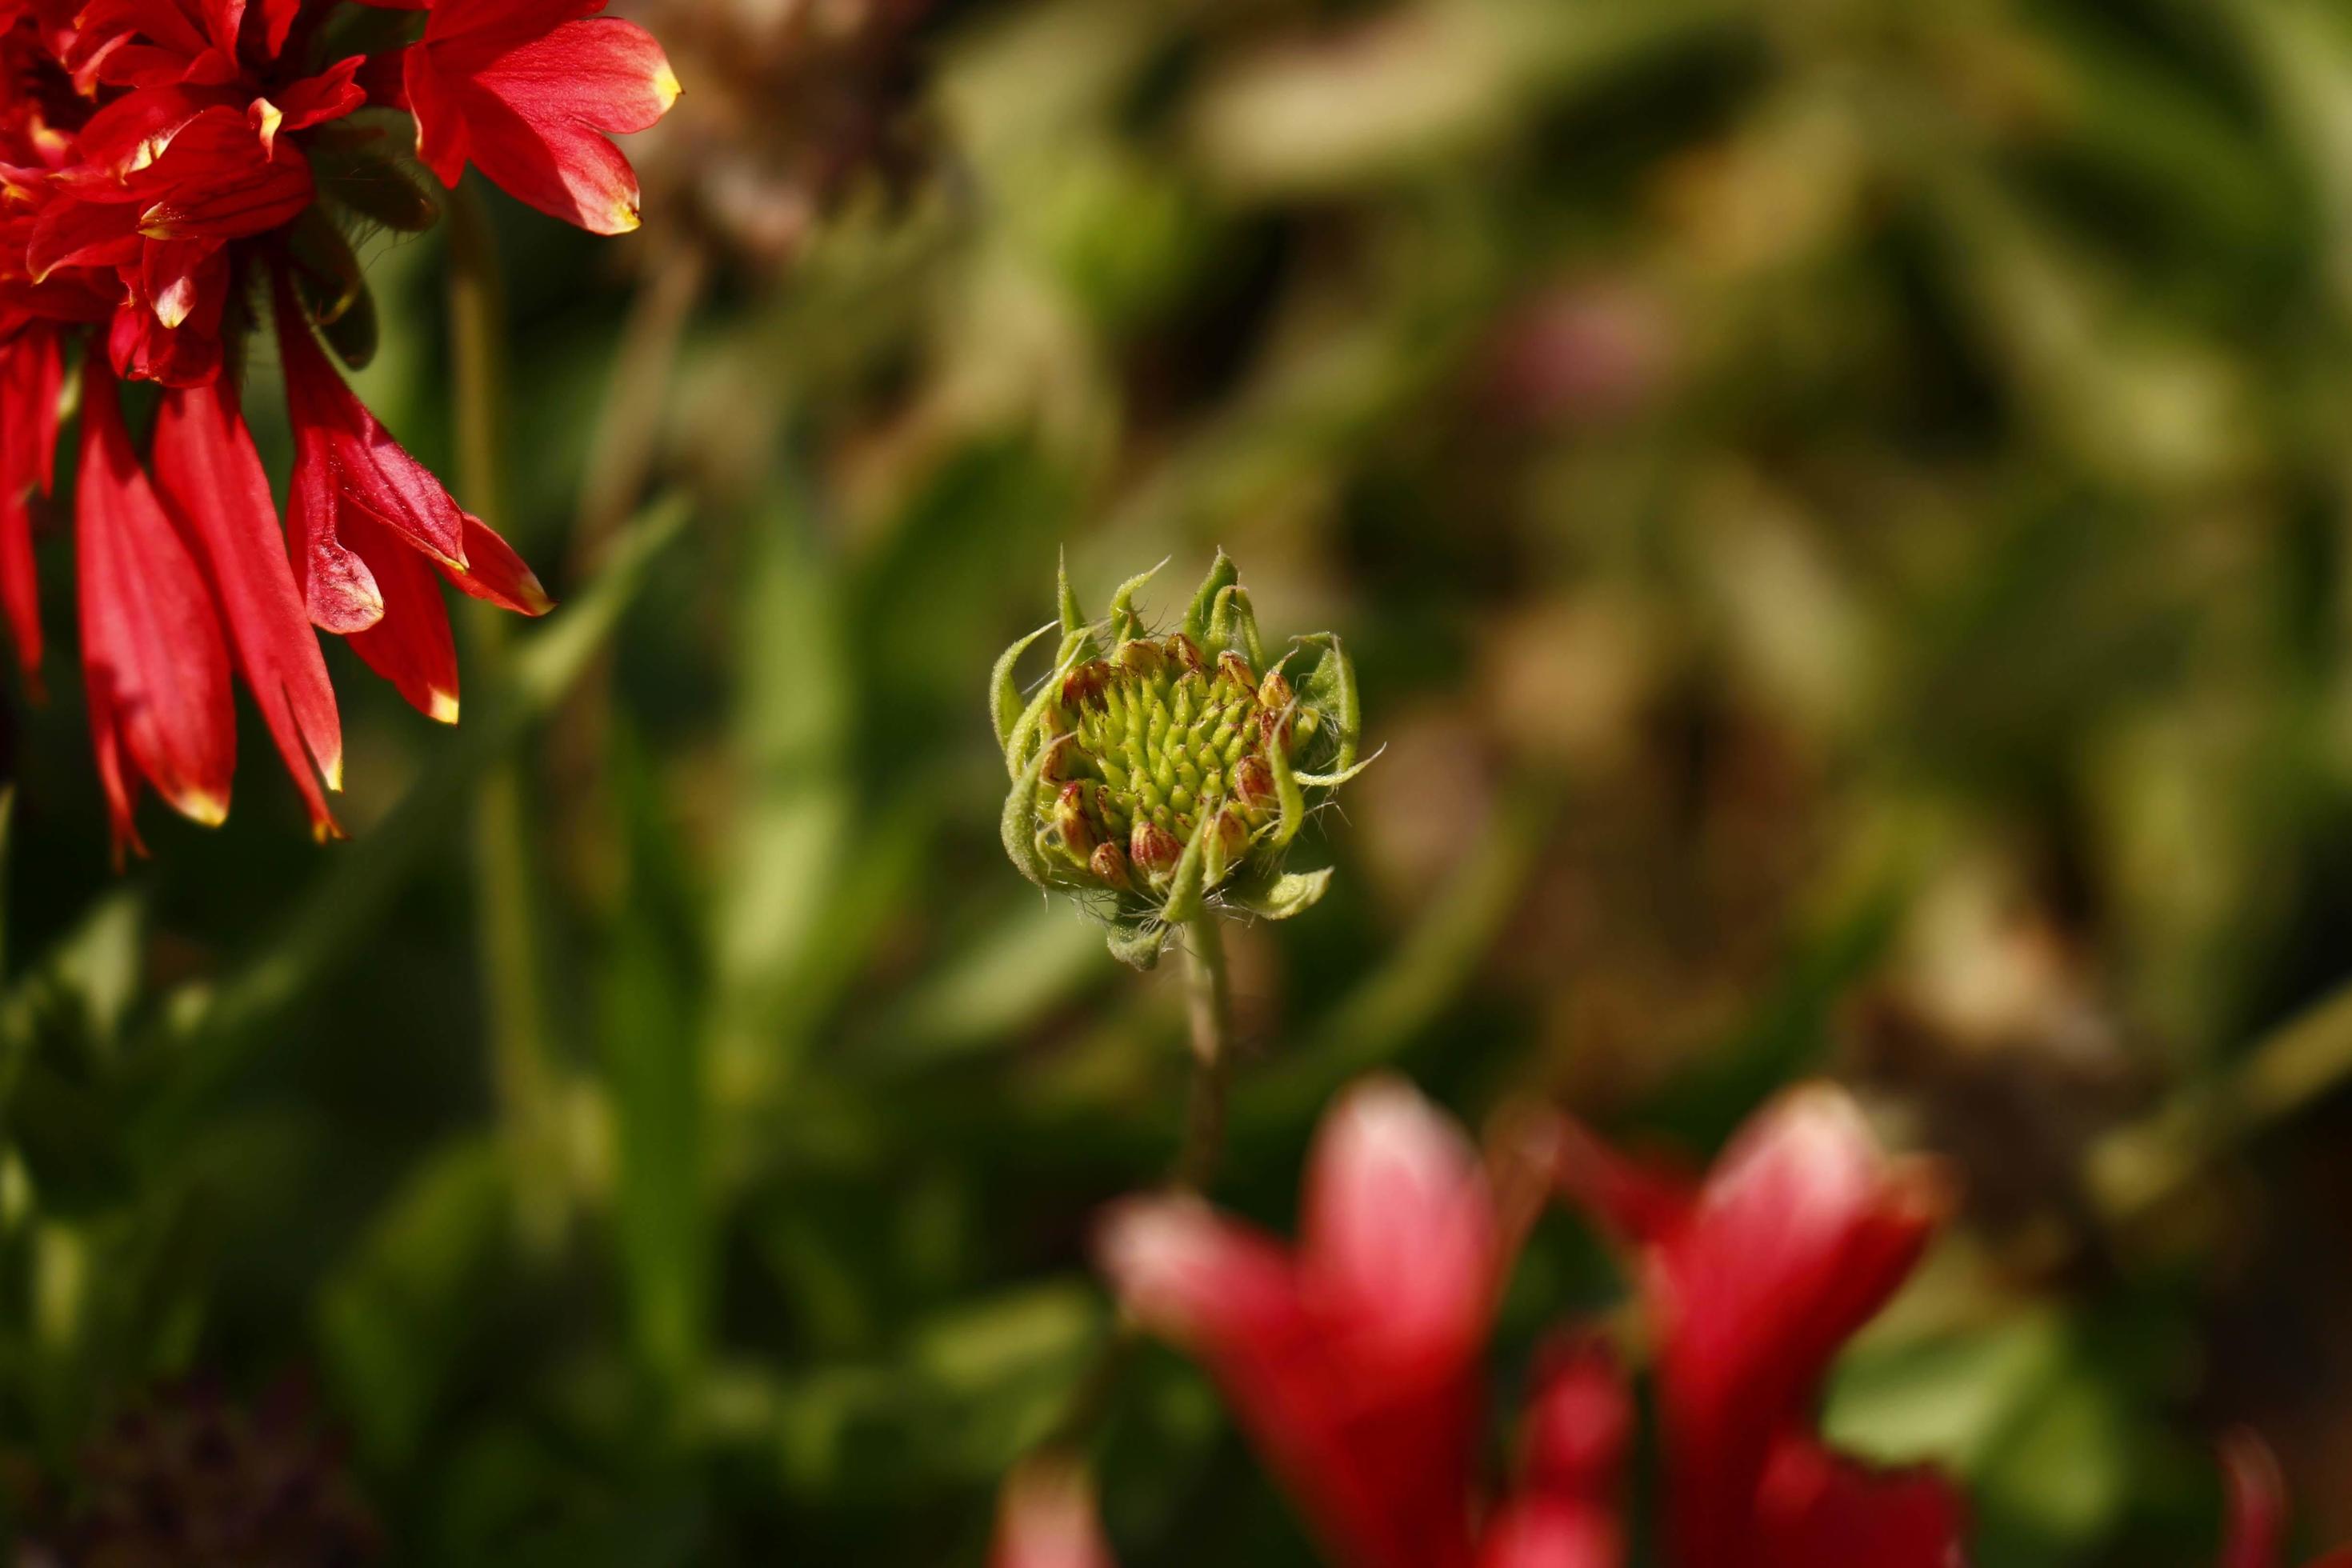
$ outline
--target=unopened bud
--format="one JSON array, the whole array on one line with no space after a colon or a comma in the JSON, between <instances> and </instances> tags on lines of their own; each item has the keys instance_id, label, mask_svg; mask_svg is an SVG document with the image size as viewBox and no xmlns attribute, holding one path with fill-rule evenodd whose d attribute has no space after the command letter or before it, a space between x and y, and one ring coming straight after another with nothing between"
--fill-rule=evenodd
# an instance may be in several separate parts
<instances>
[{"instance_id":1,"label":"unopened bud","mask_svg":"<svg viewBox=\"0 0 2352 1568\"><path fill-rule=\"evenodd\" d=\"M1272 768L1262 757L1253 754L1243 758L1233 769L1233 793L1244 805L1255 808L1276 804L1278 792Z\"/></svg>"},{"instance_id":2,"label":"unopened bud","mask_svg":"<svg viewBox=\"0 0 2352 1568\"><path fill-rule=\"evenodd\" d=\"M1051 784L1058 784L1068 778L1071 763L1077 753L1078 737L1074 733L1063 733L1047 743L1040 770L1040 780Z\"/></svg>"},{"instance_id":3,"label":"unopened bud","mask_svg":"<svg viewBox=\"0 0 2352 1568\"><path fill-rule=\"evenodd\" d=\"M1076 668L1064 680L1061 700L1064 706L1075 710L1087 703L1099 701L1110 678L1110 667L1103 660L1094 660Z\"/></svg>"},{"instance_id":4,"label":"unopened bud","mask_svg":"<svg viewBox=\"0 0 2352 1568\"><path fill-rule=\"evenodd\" d=\"M1138 819L1130 834L1129 855L1134 866L1148 877L1158 878L1173 871L1183 854L1183 845L1170 832L1148 817Z\"/></svg>"},{"instance_id":5,"label":"unopened bud","mask_svg":"<svg viewBox=\"0 0 2352 1568\"><path fill-rule=\"evenodd\" d=\"M1064 785L1056 802L1055 824L1064 847L1079 858L1089 857L1096 845L1096 835L1087 809L1087 797L1089 786L1085 781L1074 780Z\"/></svg>"},{"instance_id":6,"label":"unopened bud","mask_svg":"<svg viewBox=\"0 0 2352 1568\"><path fill-rule=\"evenodd\" d=\"M1292 685L1278 668L1268 672L1257 690L1258 701L1263 707L1276 710L1286 710L1295 699Z\"/></svg>"},{"instance_id":7,"label":"unopened bud","mask_svg":"<svg viewBox=\"0 0 2352 1568\"><path fill-rule=\"evenodd\" d=\"M1115 843L1105 842L1095 847L1090 857L1089 868L1097 879L1114 889L1124 890L1131 887L1127 857Z\"/></svg>"},{"instance_id":8,"label":"unopened bud","mask_svg":"<svg viewBox=\"0 0 2352 1568\"><path fill-rule=\"evenodd\" d=\"M1250 833L1249 826L1239 811L1229 806L1220 809L1213 820L1211 831L1213 845L1217 853L1217 864L1222 867L1233 865L1247 848Z\"/></svg>"},{"instance_id":9,"label":"unopened bud","mask_svg":"<svg viewBox=\"0 0 2352 1568\"><path fill-rule=\"evenodd\" d=\"M1221 676L1232 682L1237 690L1246 692L1254 690L1259 683L1257 675L1244 657L1236 651L1227 650L1221 653L1218 663Z\"/></svg>"},{"instance_id":10,"label":"unopened bud","mask_svg":"<svg viewBox=\"0 0 2352 1568\"><path fill-rule=\"evenodd\" d=\"M1147 640L1136 639L1121 643L1114 655L1119 666L1131 674L1147 678L1160 672L1166 667L1167 656L1159 644Z\"/></svg>"},{"instance_id":11,"label":"unopened bud","mask_svg":"<svg viewBox=\"0 0 2352 1568\"><path fill-rule=\"evenodd\" d=\"M1189 637L1180 631L1167 638L1167 650L1171 658L1185 673L1202 673L1206 668L1206 660L1202 649Z\"/></svg>"}]
</instances>

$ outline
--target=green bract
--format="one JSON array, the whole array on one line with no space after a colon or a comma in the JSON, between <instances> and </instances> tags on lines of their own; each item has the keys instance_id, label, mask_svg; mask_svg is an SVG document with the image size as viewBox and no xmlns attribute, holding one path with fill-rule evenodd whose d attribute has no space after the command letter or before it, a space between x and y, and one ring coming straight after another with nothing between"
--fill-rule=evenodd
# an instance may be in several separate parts
<instances>
[{"instance_id":1,"label":"green bract","mask_svg":"<svg viewBox=\"0 0 2352 1568\"><path fill-rule=\"evenodd\" d=\"M1171 929L1220 908L1280 920L1308 908L1322 895L1330 872L1284 874L1286 855L1316 804L1358 773L1360 716L1352 668L1334 635L1301 637L1270 663L1234 563L1220 552L1179 630L1149 636L1131 605L1149 572L1118 588L1107 622L1088 622L1063 573L1059 619L1014 644L997 663L992 684L992 712L1012 783L1002 823L1007 854L1031 881L1081 897L1109 921L1111 951L1139 968L1153 964ZM1051 674L1024 700L1016 671L1029 647L1056 629L1061 637Z\"/></svg>"}]
</instances>

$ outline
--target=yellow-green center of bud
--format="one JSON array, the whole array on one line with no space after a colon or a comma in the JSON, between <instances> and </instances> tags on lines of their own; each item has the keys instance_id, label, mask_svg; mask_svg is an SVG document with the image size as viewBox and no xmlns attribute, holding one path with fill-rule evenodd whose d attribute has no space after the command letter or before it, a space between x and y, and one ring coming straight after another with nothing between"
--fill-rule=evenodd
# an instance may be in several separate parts
<instances>
[{"instance_id":1,"label":"yellow-green center of bud","mask_svg":"<svg viewBox=\"0 0 2352 1568\"><path fill-rule=\"evenodd\" d=\"M1270 748L1289 749L1316 732L1318 716L1296 708L1290 684L1278 669L1261 678L1240 654L1227 650L1212 663L1189 636L1122 641L1107 659L1092 660L1068 672L1042 718L1049 748L1037 787L1037 820L1047 825L1045 842L1073 870L1114 889L1164 889L1204 819L1213 825L1204 843L1205 885L1213 888L1243 858L1253 838L1273 823L1280 809Z\"/></svg>"}]
</instances>

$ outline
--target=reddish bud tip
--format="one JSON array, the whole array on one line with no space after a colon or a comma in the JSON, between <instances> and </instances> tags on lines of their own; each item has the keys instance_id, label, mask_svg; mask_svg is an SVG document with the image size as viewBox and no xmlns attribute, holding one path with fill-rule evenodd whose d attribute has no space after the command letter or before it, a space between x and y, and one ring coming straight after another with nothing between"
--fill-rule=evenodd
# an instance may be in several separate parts
<instances>
[{"instance_id":1,"label":"reddish bud tip","mask_svg":"<svg viewBox=\"0 0 2352 1568\"><path fill-rule=\"evenodd\" d=\"M1259 684L1258 677L1245 658L1237 652L1227 650L1221 654L1218 662L1220 674L1234 683L1238 689L1247 691L1255 689Z\"/></svg>"},{"instance_id":2,"label":"reddish bud tip","mask_svg":"<svg viewBox=\"0 0 2352 1568\"><path fill-rule=\"evenodd\" d=\"M1138 639L1121 643L1116 652L1115 657L1119 666L1133 675L1147 679L1160 672L1166 668L1168 658L1157 642Z\"/></svg>"},{"instance_id":3,"label":"reddish bud tip","mask_svg":"<svg viewBox=\"0 0 2352 1568\"><path fill-rule=\"evenodd\" d=\"M1206 668L1206 658L1202 649L1187 636L1181 632L1171 635L1167 640L1167 649L1170 658L1185 673L1202 673Z\"/></svg>"},{"instance_id":4,"label":"reddish bud tip","mask_svg":"<svg viewBox=\"0 0 2352 1568\"><path fill-rule=\"evenodd\" d=\"M1294 700L1293 688L1285 676L1278 670L1269 671L1258 688L1258 700L1263 707L1278 710L1287 709Z\"/></svg>"},{"instance_id":5,"label":"reddish bud tip","mask_svg":"<svg viewBox=\"0 0 2352 1568\"><path fill-rule=\"evenodd\" d=\"M1245 806L1257 807L1275 804L1277 799L1277 789L1271 766L1259 755L1245 756L1235 767L1233 775L1233 793Z\"/></svg>"},{"instance_id":6,"label":"reddish bud tip","mask_svg":"<svg viewBox=\"0 0 2352 1568\"><path fill-rule=\"evenodd\" d=\"M1182 857L1183 846L1173 835L1149 818L1137 820L1130 835L1129 852L1132 863L1148 876L1161 876L1172 871Z\"/></svg>"},{"instance_id":7,"label":"reddish bud tip","mask_svg":"<svg viewBox=\"0 0 2352 1568\"><path fill-rule=\"evenodd\" d=\"M1103 660L1094 660L1078 667L1065 679L1061 697L1064 706L1074 709L1099 700L1110 677L1110 667Z\"/></svg>"},{"instance_id":8,"label":"reddish bud tip","mask_svg":"<svg viewBox=\"0 0 2352 1568\"><path fill-rule=\"evenodd\" d=\"M1055 825L1065 848L1080 857L1088 857L1096 846L1096 835L1087 811L1087 784L1075 779L1063 786L1056 803Z\"/></svg>"},{"instance_id":9,"label":"reddish bud tip","mask_svg":"<svg viewBox=\"0 0 2352 1568\"><path fill-rule=\"evenodd\" d=\"M1097 879L1112 888L1124 890L1131 886L1127 858L1116 844L1106 842L1094 847L1089 861L1089 868Z\"/></svg>"}]
</instances>

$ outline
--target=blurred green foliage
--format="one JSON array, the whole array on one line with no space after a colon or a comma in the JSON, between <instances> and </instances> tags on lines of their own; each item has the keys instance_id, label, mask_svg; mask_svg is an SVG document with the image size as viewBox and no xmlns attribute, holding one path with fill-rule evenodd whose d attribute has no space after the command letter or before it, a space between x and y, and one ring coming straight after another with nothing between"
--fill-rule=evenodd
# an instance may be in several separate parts
<instances>
[{"instance_id":1,"label":"blurred green foliage","mask_svg":"<svg viewBox=\"0 0 2352 1568\"><path fill-rule=\"evenodd\" d=\"M1160 1176L1177 1141L1185 1064L1175 984L1128 974L1003 863L985 679L1065 545L1089 600L1160 556L1240 558L1268 626L1332 626L1357 656L1376 766L1319 825L1340 876L1311 916L1234 933L1246 1047L1221 1200L1282 1226L1313 1116L1350 1075L1398 1065L1474 1120L1527 1092L1703 1151L1779 1082L1835 1069L1969 1184L1966 1222L1844 1371L1829 1417L1841 1441L1966 1473L1988 1563L2196 1562L2212 1528L2211 1430L2257 1420L2305 1477L2311 1530L2352 1533L2324 1467L2352 1440L2349 1110L2323 1071L2259 1142L2185 1171L2153 1224L2108 1202L2095 1172L2117 1131L2228 1071L2262 1031L2346 978L2352 900L2352 17L2325 0L970 0L898 35L920 172L842 188L788 268L663 227L694 199L674 159L638 241L604 247L501 207L513 333L510 532L569 604L502 661L474 660L466 729L431 733L343 657L354 843L314 850L290 792L255 760L225 831L155 824L156 862L113 879L76 700L13 704L0 1054L0 1436L18 1527L69 1506L77 1455L146 1391L203 1373L245 1398L303 1372L403 1563L976 1562L997 1477L1052 1425L1108 1326L1083 1251L1091 1210ZM1129 1563L1308 1561L1298 1530L1189 1368L1152 1352L1120 1385L1099 1452L1110 1525ZM432 241L372 247L385 331L367 396L429 460L455 442ZM1591 1237L1547 1219L1512 1289L1496 1371L1507 1393L1546 1325L1618 1298ZM526 972L487 962L473 887L493 856L525 867ZM468 830L485 779L521 759L523 841ZM608 539L574 529L645 491L684 497ZM579 491L621 442L650 454L621 495ZM530 998L545 1026L494 1051L499 999ZM680 59L689 95L726 95L740 61Z\"/></svg>"}]
</instances>

